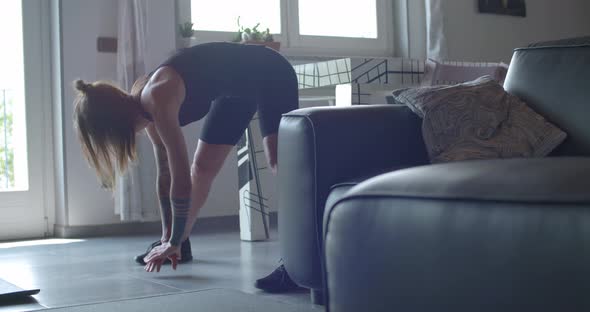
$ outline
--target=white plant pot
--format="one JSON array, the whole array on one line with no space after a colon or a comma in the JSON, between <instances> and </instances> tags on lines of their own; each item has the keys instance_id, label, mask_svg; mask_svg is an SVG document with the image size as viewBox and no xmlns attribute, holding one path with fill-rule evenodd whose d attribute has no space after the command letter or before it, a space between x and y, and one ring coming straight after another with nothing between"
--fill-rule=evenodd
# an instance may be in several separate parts
<instances>
[{"instance_id":1,"label":"white plant pot","mask_svg":"<svg viewBox=\"0 0 590 312\"><path fill-rule=\"evenodd\" d=\"M181 37L180 40L180 47L183 48L187 48L191 46L192 46L192 42L193 38L191 37L187 38L185 37Z\"/></svg>"}]
</instances>

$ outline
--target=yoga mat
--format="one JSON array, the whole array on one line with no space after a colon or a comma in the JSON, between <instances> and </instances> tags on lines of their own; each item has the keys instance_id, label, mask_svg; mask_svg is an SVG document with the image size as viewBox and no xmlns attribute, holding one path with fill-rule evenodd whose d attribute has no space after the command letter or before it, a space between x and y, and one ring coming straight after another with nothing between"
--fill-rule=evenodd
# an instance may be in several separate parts
<instances>
[{"instance_id":1,"label":"yoga mat","mask_svg":"<svg viewBox=\"0 0 590 312\"><path fill-rule=\"evenodd\" d=\"M48 309L41 310L41 311L62 312L87 312L110 311L142 312L169 311L179 312L184 311L189 311L194 312L201 311L224 312L305 312L318 311L317 309L313 309L311 305L297 305L285 303L270 299L269 296L260 296L249 294L234 290L222 289L212 289L192 292L173 293L171 294L101 303Z\"/></svg>"},{"instance_id":2,"label":"yoga mat","mask_svg":"<svg viewBox=\"0 0 590 312\"><path fill-rule=\"evenodd\" d=\"M16 286L1 279L0 280L0 303L11 300L22 298L33 295L37 294L41 291L38 289L32 289L26 290Z\"/></svg>"}]
</instances>

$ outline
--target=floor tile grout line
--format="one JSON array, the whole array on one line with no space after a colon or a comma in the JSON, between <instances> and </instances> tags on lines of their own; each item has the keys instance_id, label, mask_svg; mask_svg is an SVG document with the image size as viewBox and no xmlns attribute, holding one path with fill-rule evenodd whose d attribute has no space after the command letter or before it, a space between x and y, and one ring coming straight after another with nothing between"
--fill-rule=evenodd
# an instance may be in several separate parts
<instances>
[{"instance_id":1,"label":"floor tile grout line","mask_svg":"<svg viewBox=\"0 0 590 312\"><path fill-rule=\"evenodd\" d=\"M181 293L186 292L186 290L156 282L134 276L130 274L124 274L126 277L143 282L153 283L153 284L165 287L173 291L174 292L152 294L152 295L136 297L122 298L101 301L101 300L83 303L76 303L72 305L48 307L47 304L44 304L38 301L38 303L46 308L57 309L55 308L72 307L88 305L99 304L114 302L128 300L140 299L147 298L177 294Z\"/></svg>"},{"instance_id":2,"label":"floor tile grout line","mask_svg":"<svg viewBox=\"0 0 590 312\"><path fill-rule=\"evenodd\" d=\"M172 286L159 282L135 276L134 276L130 274L125 274L128 276L134 279L152 283L163 286L180 291L186 291L186 290Z\"/></svg>"},{"instance_id":3,"label":"floor tile grout line","mask_svg":"<svg viewBox=\"0 0 590 312\"><path fill-rule=\"evenodd\" d=\"M182 294L195 293L206 291L225 289L223 288L206 288L208 289L190 290L181 290L178 292L173 293L157 294L150 295L137 297L118 299L113 300L99 301L83 303L76 304L64 306L51 307L46 310L51 310L76 307L96 305L112 303L119 302L134 300L147 299L152 298L169 296Z\"/></svg>"},{"instance_id":4,"label":"floor tile grout line","mask_svg":"<svg viewBox=\"0 0 590 312\"><path fill-rule=\"evenodd\" d=\"M210 288L195 290L184 290L178 289L181 291L173 293L157 294L144 296L119 299L104 301L99 301L86 303L76 304L65 306L49 307L45 306L43 307L47 308L41 311L50 310L79 307L112 303L153 298L170 296L203 292L215 290L227 290L239 292L250 295L257 296L254 294L233 288L215 287L214 288ZM265 297L265 299L271 301L293 307L303 307L308 305L302 304L289 302L278 299L276 299ZM33 311L38 311L36 310L30 310Z\"/></svg>"}]
</instances>

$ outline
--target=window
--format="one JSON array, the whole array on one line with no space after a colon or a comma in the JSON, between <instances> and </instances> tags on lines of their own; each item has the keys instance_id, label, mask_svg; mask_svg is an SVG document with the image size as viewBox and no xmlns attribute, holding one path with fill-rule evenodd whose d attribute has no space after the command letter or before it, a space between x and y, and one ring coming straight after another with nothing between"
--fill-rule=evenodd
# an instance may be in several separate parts
<instances>
[{"instance_id":1,"label":"window","mask_svg":"<svg viewBox=\"0 0 590 312\"><path fill-rule=\"evenodd\" d=\"M28 190L28 181L27 162L27 147L21 142L26 142L25 100L23 47L22 10L21 1L6 1L1 4L2 12L0 20L0 33L3 39L4 47L0 53L0 67L4 69L0 73L0 191L17 190Z\"/></svg>"},{"instance_id":2,"label":"window","mask_svg":"<svg viewBox=\"0 0 590 312\"><path fill-rule=\"evenodd\" d=\"M50 81L49 44L50 30L49 13L49 1L0 1L0 36L3 40L3 47L0 51L0 124L0 215L0 240L14 239L28 237L39 237L45 234L48 226L47 221L52 218L49 212L51 206L46 182L53 176L47 159L52 151L50 145L51 107L49 87Z\"/></svg>"},{"instance_id":3,"label":"window","mask_svg":"<svg viewBox=\"0 0 590 312\"><path fill-rule=\"evenodd\" d=\"M212 31L235 32L238 28L238 16L240 24L249 27L255 26L258 21L264 21L264 25L261 24L261 30L268 28L274 33L280 33L281 29L281 11L280 2L276 0L251 0L247 1L239 0L224 0L220 1L202 0L191 0L191 19L195 24L194 29L202 31Z\"/></svg>"},{"instance_id":4,"label":"window","mask_svg":"<svg viewBox=\"0 0 590 312\"><path fill-rule=\"evenodd\" d=\"M299 26L301 35L344 37L377 39L377 31L376 0L367 1L349 0L325 0L321 1L313 0L299 0Z\"/></svg>"},{"instance_id":5,"label":"window","mask_svg":"<svg viewBox=\"0 0 590 312\"><path fill-rule=\"evenodd\" d=\"M332 56L391 56L393 52L393 7L391 1L385 0L218 0L178 0L179 22L191 20L196 30L195 39L198 43L213 41L230 41L235 39L238 23L245 28L254 26L260 22L259 31L269 28L276 41L281 41L281 51L287 55Z\"/></svg>"}]
</instances>

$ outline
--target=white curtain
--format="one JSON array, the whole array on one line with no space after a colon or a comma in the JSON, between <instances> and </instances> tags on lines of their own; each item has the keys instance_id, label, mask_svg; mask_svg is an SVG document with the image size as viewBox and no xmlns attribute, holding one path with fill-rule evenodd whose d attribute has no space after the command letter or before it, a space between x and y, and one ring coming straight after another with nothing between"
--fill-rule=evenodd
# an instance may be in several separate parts
<instances>
[{"instance_id":1,"label":"white curtain","mask_svg":"<svg viewBox=\"0 0 590 312\"><path fill-rule=\"evenodd\" d=\"M145 54L147 44L146 39L147 1L143 0L119 0L117 62L117 74L119 85L129 92L135 80L140 76L146 73ZM132 164L126 174L117 176L117 186L115 192L115 213L120 215L122 221L143 221L144 213L142 210L140 176L138 166Z\"/></svg>"},{"instance_id":2,"label":"white curtain","mask_svg":"<svg viewBox=\"0 0 590 312\"><path fill-rule=\"evenodd\" d=\"M448 49L444 26L444 9L443 4L444 0L425 0L426 28L426 54L428 58L441 61L448 59Z\"/></svg>"},{"instance_id":3,"label":"white curtain","mask_svg":"<svg viewBox=\"0 0 590 312\"><path fill-rule=\"evenodd\" d=\"M448 57L448 51L446 40L444 22L444 2L449 0L425 0L421 1L411 0L394 0L395 25L396 33L395 40L396 56L415 59L424 59L431 58L437 60L446 60Z\"/></svg>"}]
</instances>

